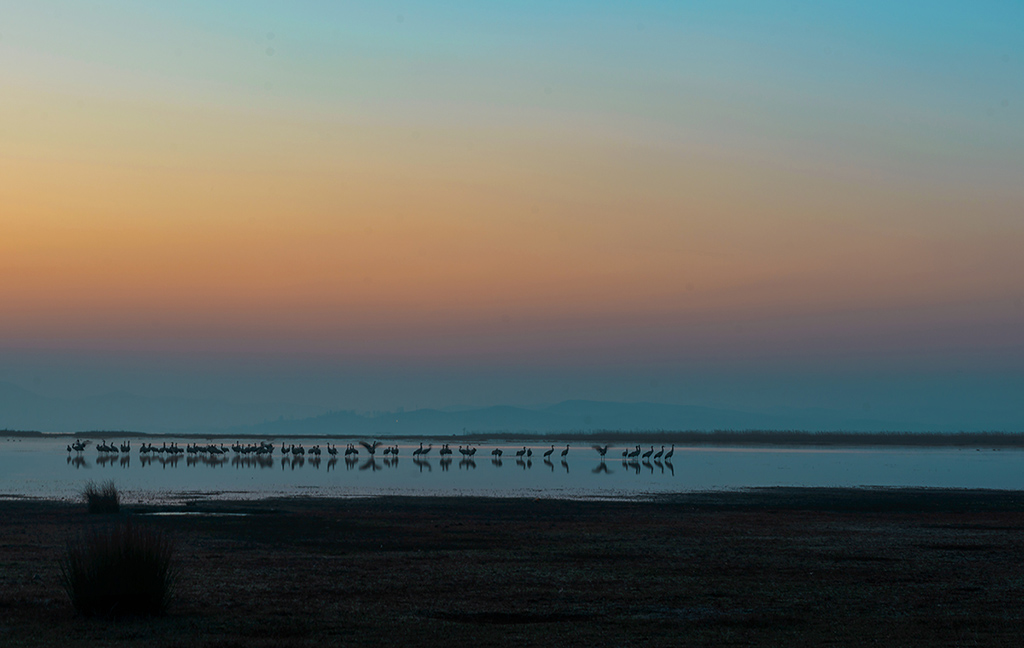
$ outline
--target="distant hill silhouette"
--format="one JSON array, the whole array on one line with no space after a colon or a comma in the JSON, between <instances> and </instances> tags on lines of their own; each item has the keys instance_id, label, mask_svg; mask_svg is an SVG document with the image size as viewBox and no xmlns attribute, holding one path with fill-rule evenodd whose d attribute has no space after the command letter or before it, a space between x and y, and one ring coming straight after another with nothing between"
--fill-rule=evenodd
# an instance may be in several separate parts
<instances>
[{"instance_id":1,"label":"distant hill silhouette","mask_svg":"<svg viewBox=\"0 0 1024 648\"><path fill-rule=\"evenodd\" d=\"M164 433L205 432L234 426L253 424L272 418L308 416L316 411L292 405L277 403L240 404L214 400L145 397L123 392L115 392L82 399L62 399L42 396L10 383L0 382L0 429L37 430L48 432L71 432L85 430L129 430Z\"/></svg>"},{"instance_id":2,"label":"distant hill silhouette","mask_svg":"<svg viewBox=\"0 0 1024 648\"><path fill-rule=\"evenodd\" d=\"M935 412L926 420L868 418L863 411L848 412L819 408L779 408L760 412L686 405L572 400L539 407L496 406L453 410L424 409L366 414L349 411L332 411L317 415L317 409L282 403L239 404L215 400L182 399L145 397L121 392L80 399L49 398L8 383L0 383L0 429L70 432L90 430L123 430L167 434L280 435L451 435L466 432L485 433L489 432L648 431L779 430L875 432L884 431L1020 431L1024 428L1014 410L1001 415Z\"/></svg>"},{"instance_id":3,"label":"distant hill silhouette","mask_svg":"<svg viewBox=\"0 0 1024 648\"><path fill-rule=\"evenodd\" d=\"M499 406L453 411L431 409L363 415L350 411L337 411L306 419L272 421L250 426L241 426L231 430L237 434L284 435L452 435L464 432L554 432L608 430L633 431L669 430L673 431L752 430L784 430L803 429L819 431L849 430L854 431L904 430L917 431L925 429L883 421L859 421L855 428L844 417L832 416L768 415L704 407L650 403L626 403L574 400L539 408Z\"/></svg>"}]
</instances>

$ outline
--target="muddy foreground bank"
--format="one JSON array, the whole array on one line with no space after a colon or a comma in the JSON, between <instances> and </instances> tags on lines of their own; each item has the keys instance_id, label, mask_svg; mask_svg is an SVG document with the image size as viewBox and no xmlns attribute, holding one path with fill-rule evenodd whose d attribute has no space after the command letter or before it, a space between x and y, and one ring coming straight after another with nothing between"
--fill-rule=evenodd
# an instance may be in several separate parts
<instances>
[{"instance_id":1,"label":"muddy foreground bank","mask_svg":"<svg viewBox=\"0 0 1024 648\"><path fill-rule=\"evenodd\" d=\"M460 498L295 499L237 503L200 501L173 511L136 507L120 515L165 529L176 537L183 576L168 617L114 621L77 618L60 588L58 563L67 537L115 518L85 514L84 506L40 501L0 501L0 645L241 646L408 645L1018 645L1024 628L1024 493L991 491L771 489L740 492L678 495L648 502L593 502ZM157 512L189 513L185 515L146 515Z\"/></svg>"}]
</instances>

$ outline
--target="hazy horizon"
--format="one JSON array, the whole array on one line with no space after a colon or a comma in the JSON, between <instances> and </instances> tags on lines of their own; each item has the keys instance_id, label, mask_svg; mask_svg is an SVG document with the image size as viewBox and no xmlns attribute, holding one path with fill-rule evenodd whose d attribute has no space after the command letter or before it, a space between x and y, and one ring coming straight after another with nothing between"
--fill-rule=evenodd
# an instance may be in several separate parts
<instances>
[{"instance_id":1,"label":"hazy horizon","mask_svg":"<svg viewBox=\"0 0 1024 648\"><path fill-rule=\"evenodd\" d=\"M1024 5L1011 2L635 2L415 2L386 7L367 2L81 3L45 0L0 6L0 380L53 400L91 399L111 393L251 406L248 414L314 416L326 411L541 405L570 400L664 403L760 413L818 409L857 419L1024 431L1024 67Z\"/></svg>"}]
</instances>

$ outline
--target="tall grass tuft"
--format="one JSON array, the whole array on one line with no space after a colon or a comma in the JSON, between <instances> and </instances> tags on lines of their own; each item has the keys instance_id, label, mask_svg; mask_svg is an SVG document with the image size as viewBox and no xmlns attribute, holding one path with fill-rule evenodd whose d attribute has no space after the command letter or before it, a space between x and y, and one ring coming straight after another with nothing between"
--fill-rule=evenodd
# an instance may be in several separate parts
<instances>
[{"instance_id":1,"label":"tall grass tuft","mask_svg":"<svg viewBox=\"0 0 1024 648\"><path fill-rule=\"evenodd\" d=\"M62 583L75 609L84 615L121 616L143 616L164 614L170 601L178 575L174 543L167 535L155 529L134 525L129 522L92 532L68 542L66 553L60 564Z\"/></svg>"},{"instance_id":2,"label":"tall grass tuft","mask_svg":"<svg viewBox=\"0 0 1024 648\"><path fill-rule=\"evenodd\" d=\"M119 494L113 481L108 481L99 486L93 482L89 482L85 487L83 491L83 496L87 503L89 513L105 514L108 513L118 513L120 509L120 501Z\"/></svg>"}]
</instances>

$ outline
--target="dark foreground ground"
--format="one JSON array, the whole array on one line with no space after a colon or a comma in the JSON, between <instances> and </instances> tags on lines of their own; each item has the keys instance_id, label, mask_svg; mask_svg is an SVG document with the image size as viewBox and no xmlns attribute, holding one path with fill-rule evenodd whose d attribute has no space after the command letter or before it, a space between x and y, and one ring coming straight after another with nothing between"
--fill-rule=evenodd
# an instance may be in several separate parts
<instances>
[{"instance_id":1,"label":"dark foreground ground","mask_svg":"<svg viewBox=\"0 0 1024 648\"><path fill-rule=\"evenodd\" d=\"M58 584L58 563L67 537L119 517L87 515L83 506L41 502L0 502L0 646L75 645L162 646L485 645L673 646L686 645L827 645L1019 646L1024 638L1024 493L773 489L740 493L685 495L648 503L422 498L347 500L278 500L255 503L198 503L189 510L252 513L242 517L212 516L144 517L128 513L175 535L184 574L168 617L112 621L76 617Z\"/></svg>"}]
</instances>

